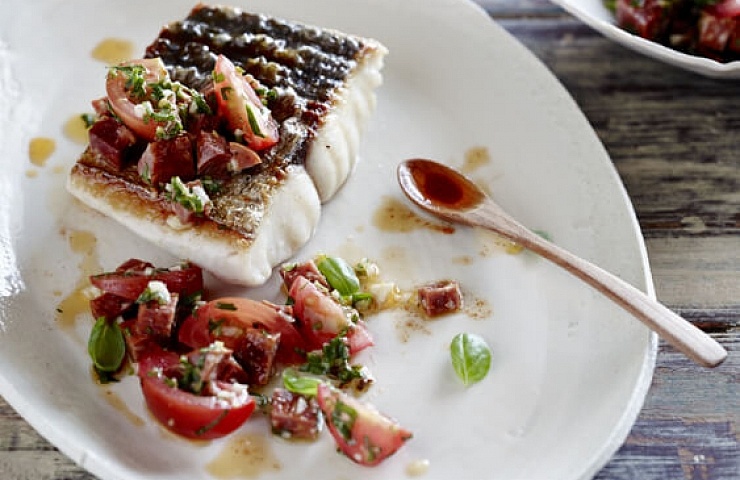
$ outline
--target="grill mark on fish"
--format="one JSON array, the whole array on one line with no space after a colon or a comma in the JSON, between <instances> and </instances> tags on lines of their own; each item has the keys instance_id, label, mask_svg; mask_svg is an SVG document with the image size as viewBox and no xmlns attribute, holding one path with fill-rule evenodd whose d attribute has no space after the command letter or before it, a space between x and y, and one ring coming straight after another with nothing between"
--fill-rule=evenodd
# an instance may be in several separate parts
<instances>
[{"instance_id":1,"label":"grill mark on fish","mask_svg":"<svg viewBox=\"0 0 740 480\"><path fill-rule=\"evenodd\" d=\"M271 194L282 182L291 163L304 164L310 144L337 97L338 92L366 53L377 47L372 41L330 30L309 26L264 15L247 13L230 7L214 7L199 5L193 9L187 18L164 27L157 39L146 49L146 57L161 57L173 80L200 90L209 83L217 56L222 53L268 88L274 88L279 95L267 105L280 125L280 142L263 154L263 163L246 173L235 174L212 196L213 208L210 214L211 220L238 232L248 239L253 239L258 230Z\"/></svg>"}]
</instances>

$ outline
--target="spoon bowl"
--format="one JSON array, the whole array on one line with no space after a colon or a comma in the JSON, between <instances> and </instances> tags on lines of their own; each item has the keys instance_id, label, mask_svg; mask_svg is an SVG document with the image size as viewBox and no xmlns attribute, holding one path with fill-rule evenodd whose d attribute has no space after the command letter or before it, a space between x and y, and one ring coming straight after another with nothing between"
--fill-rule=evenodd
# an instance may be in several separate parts
<instances>
[{"instance_id":1,"label":"spoon bowl","mask_svg":"<svg viewBox=\"0 0 740 480\"><path fill-rule=\"evenodd\" d=\"M491 230L515 242L560 266L601 292L641 321L674 347L702 366L714 367L722 363L727 356L726 350L708 335L643 292L612 274L548 241L525 227L508 214L476 185L456 170L434 161L423 159L413 159L402 162L397 169L398 181L403 191L411 201L426 211L447 221Z\"/></svg>"}]
</instances>

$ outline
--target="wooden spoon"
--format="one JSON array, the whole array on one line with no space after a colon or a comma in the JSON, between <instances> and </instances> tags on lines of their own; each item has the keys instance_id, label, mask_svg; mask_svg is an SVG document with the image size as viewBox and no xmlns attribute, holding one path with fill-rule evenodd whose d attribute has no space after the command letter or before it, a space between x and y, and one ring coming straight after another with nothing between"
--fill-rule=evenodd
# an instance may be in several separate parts
<instances>
[{"instance_id":1,"label":"wooden spoon","mask_svg":"<svg viewBox=\"0 0 740 480\"><path fill-rule=\"evenodd\" d=\"M426 159L413 159L400 163L397 172L400 186L409 199L423 209L447 221L489 229L548 259L588 283L636 317L674 347L702 366L713 367L723 362L727 355L726 350L709 336L693 325L641 291L597 266L549 242L525 227L510 216L488 196L463 175L444 165Z\"/></svg>"}]
</instances>

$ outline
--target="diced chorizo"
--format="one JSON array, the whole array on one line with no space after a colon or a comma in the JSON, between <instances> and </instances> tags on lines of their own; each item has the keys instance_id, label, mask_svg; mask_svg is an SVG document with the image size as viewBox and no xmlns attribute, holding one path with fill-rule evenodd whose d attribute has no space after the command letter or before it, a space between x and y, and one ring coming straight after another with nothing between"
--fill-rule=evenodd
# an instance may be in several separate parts
<instances>
[{"instance_id":1,"label":"diced chorizo","mask_svg":"<svg viewBox=\"0 0 740 480\"><path fill-rule=\"evenodd\" d=\"M270 420L273 433L286 438L309 439L314 439L318 437L322 424L322 417L318 403L315 398L311 398L277 387L273 392L271 399Z\"/></svg>"},{"instance_id":2,"label":"diced chorizo","mask_svg":"<svg viewBox=\"0 0 740 480\"><path fill-rule=\"evenodd\" d=\"M229 148L231 155L231 159L229 163L229 168L230 172L235 173L241 172L241 171L259 164L262 162L261 157L252 149L246 146L236 142L229 142Z\"/></svg>"},{"instance_id":3,"label":"diced chorizo","mask_svg":"<svg viewBox=\"0 0 740 480\"><path fill-rule=\"evenodd\" d=\"M176 317L176 308L179 295L176 293L170 293L169 303L161 304L157 299L140 304L136 321L132 327L132 332L136 334L145 334L164 341L168 341L171 337Z\"/></svg>"},{"instance_id":4,"label":"diced chorizo","mask_svg":"<svg viewBox=\"0 0 740 480\"><path fill-rule=\"evenodd\" d=\"M132 131L112 117L106 116L97 120L92 126L89 131L89 142L91 150L97 154L96 159L102 167L115 171L119 171L124 167L127 150L136 143L136 138Z\"/></svg>"},{"instance_id":5,"label":"diced chorizo","mask_svg":"<svg viewBox=\"0 0 740 480\"><path fill-rule=\"evenodd\" d=\"M304 262L284 265L281 267L279 272L283 280L283 283L288 291L297 277L301 276L312 282L317 282L319 283L328 289L329 286L323 274L321 273L313 260L309 260Z\"/></svg>"},{"instance_id":6,"label":"diced chorizo","mask_svg":"<svg viewBox=\"0 0 740 480\"><path fill-rule=\"evenodd\" d=\"M197 168L198 175L209 176L215 178L227 178L230 174L228 165L231 160L231 152L229 146L229 142L222 136L215 132L199 131L196 136Z\"/></svg>"},{"instance_id":7,"label":"diced chorizo","mask_svg":"<svg viewBox=\"0 0 740 480\"><path fill-rule=\"evenodd\" d=\"M241 383L245 383L248 378L241 366L234 359L231 350L218 344L214 344L209 347L195 350L186 355L188 362L192 367L196 374L186 380L197 383L197 385L188 385L189 388L198 393L205 395L217 395L217 381L221 381Z\"/></svg>"},{"instance_id":8,"label":"diced chorizo","mask_svg":"<svg viewBox=\"0 0 740 480\"><path fill-rule=\"evenodd\" d=\"M450 280L444 280L430 284L418 288L418 295L419 305L427 316L432 317L457 311L462 307L463 297L458 283Z\"/></svg>"},{"instance_id":9,"label":"diced chorizo","mask_svg":"<svg viewBox=\"0 0 740 480\"><path fill-rule=\"evenodd\" d=\"M248 379L247 383L251 385L266 385L269 381L274 371L280 337L279 333L273 334L260 329L250 328L245 333L234 352L234 357L247 374Z\"/></svg>"},{"instance_id":10,"label":"diced chorizo","mask_svg":"<svg viewBox=\"0 0 740 480\"><path fill-rule=\"evenodd\" d=\"M92 314L95 319L102 317L113 320L127 312L132 307L133 303L132 301L111 293L103 293L90 301L90 306Z\"/></svg>"},{"instance_id":11,"label":"diced chorizo","mask_svg":"<svg viewBox=\"0 0 740 480\"><path fill-rule=\"evenodd\" d=\"M169 182L172 177L179 176L182 181L192 180L196 174L191 141L188 135L180 135L170 139L155 140L149 144L139 160L137 170L142 179L153 186Z\"/></svg>"},{"instance_id":12,"label":"diced chorizo","mask_svg":"<svg viewBox=\"0 0 740 480\"><path fill-rule=\"evenodd\" d=\"M627 30L634 33L639 36L651 40L656 40L662 36L666 31L671 17L668 4L659 0L616 0L616 9L615 13L618 23Z\"/></svg>"}]
</instances>

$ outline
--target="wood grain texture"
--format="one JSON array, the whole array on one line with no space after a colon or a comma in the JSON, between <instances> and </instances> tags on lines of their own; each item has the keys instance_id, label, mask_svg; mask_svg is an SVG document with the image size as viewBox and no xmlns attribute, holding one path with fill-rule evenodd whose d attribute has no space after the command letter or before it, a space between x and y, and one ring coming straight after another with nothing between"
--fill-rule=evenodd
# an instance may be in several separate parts
<instances>
[{"instance_id":1,"label":"wood grain texture","mask_svg":"<svg viewBox=\"0 0 740 480\"><path fill-rule=\"evenodd\" d=\"M529 48L551 69L577 102L609 152L633 202L646 240L658 297L663 302L710 333L728 349L730 355L723 365L710 371L696 366L673 349L661 343L654 379L642 412L624 445L597 476L596 480L738 480L740 474L740 233L740 82L712 80L657 62L608 41L546 0L480 0L492 17ZM3 479L88 480L94 479L52 447L0 400L0 471Z\"/></svg>"}]
</instances>

